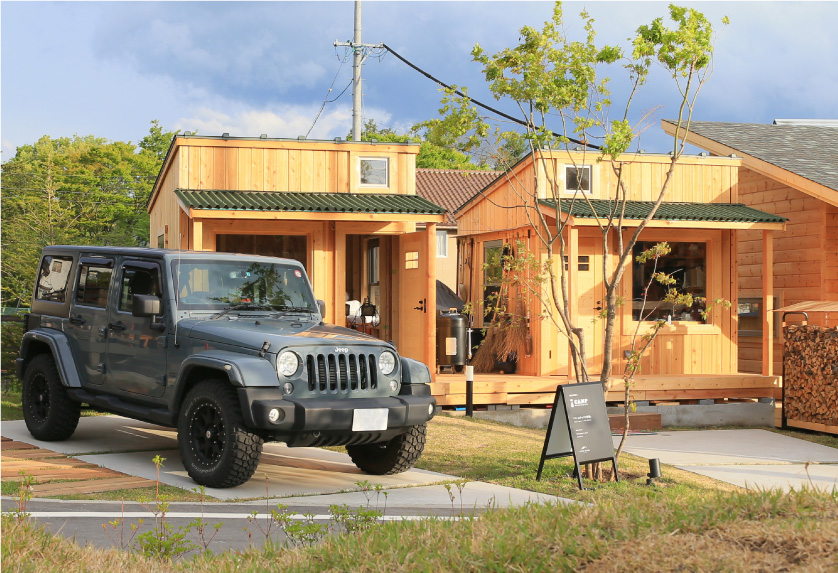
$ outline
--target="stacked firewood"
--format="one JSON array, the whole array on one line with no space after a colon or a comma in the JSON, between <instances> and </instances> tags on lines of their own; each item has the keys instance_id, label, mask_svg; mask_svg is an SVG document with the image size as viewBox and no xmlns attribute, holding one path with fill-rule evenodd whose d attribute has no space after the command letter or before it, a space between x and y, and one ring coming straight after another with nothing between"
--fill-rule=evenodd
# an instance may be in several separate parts
<instances>
[{"instance_id":1,"label":"stacked firewood","mask_svg":"<svg viewBox=\"0 0 838 573\"><path fill-rule=\"evenodd\" d=\"M785 371L784 383L785 389L785 411L786 419L834 426L838 426L838 329L811 325L788 326L784 329L785 339L784 359Z\"/></svg>"}]
</instances>

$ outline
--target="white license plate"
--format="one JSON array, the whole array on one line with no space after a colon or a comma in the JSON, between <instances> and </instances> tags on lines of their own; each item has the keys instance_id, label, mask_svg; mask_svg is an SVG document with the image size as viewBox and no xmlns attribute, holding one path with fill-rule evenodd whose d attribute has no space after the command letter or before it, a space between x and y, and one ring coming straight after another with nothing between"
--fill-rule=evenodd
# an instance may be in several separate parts
<instances>
[{"instance_id":1,"label":"white license plate","mask_svg":"<svg viewBox=\"0 0 838 573\"><path fill-rule=\"evenodd\" d=\"M386 408L377 408L375 409L355 409L353 419L352 431L358 432L361 431L382 431L387 429L388 416L389 410Z\"/></svg>"}]
</instances>

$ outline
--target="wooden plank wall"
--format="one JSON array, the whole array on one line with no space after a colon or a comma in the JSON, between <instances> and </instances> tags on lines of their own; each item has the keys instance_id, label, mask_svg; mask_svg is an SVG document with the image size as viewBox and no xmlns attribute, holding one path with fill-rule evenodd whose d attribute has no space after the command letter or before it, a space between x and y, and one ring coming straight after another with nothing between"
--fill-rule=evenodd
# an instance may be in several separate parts
<instances>
[{"instance_id":1,"label":"wooden plank wall","mask_svg":"<svg viewBox=\"0 0 838 573\"><path fill-rule=\"evenodd\" d=\"M182 159L178 187L196 190L206 189L225 190L358 193L362 192L415 194L415 148L410 146L337 144L328 142L293 142L184 139L178 149ZM364 188L359 186L358 161L362 157L390 159L389 187Z\"/></svg>"},{"instance_id":2,"label":"wooden plank wall","mask_svg":"<svg viewBox=\"0 0 838 573\"><path fill-rule=\"evenodd\" d=\"M758 209L789 218L785 231L774 231L774 294L779 304L785 306L809 300L838 300L838 212L837 208L776 180L742 167L739 176L739 193L741 202ZM762 233L758 231L739 231L739 278L738 285L740 298L758 298L762 296ZM742 338L739 347L740 370L744 372L761 372L762 349L759 341ZM775 347L775 372L782 372L782 340Z\"/></svg>"}]
</instances>

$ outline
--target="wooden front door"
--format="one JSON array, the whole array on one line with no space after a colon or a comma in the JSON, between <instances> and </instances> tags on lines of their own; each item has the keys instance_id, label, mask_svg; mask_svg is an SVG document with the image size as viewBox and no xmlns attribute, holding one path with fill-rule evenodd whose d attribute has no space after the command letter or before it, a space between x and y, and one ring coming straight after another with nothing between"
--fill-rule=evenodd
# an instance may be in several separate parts
<instances>
[{"instance_id":1,"label":"wooden front door","mask_svg":"<svg viewBox=\"0 0 838 573\"><path fill-rule=\"evenodd\" d=\"M604 319L599 319L599 314L605 303L602 272L602 248L601 239L579 237L579 251L576 271L579 296L578 301L578 310L579 324L585 331L587 366L588 373L592 376L601 373L604 329Z\"/></svg>"},{"instance_id":2,"label":"wooden front door","mask_svg":"<svg viewBox=\"0 0 838 573\"><path fill-rule=\"evenodd\" d=\"M426 232L415 232L399 236L399 256L397 260L398 267L397 271L399 300L398 304L399 322L398 350L401 355L425 362L432 371L435 369L435 359L428 355L428 340L436 335L433 326L435 318L435 293L429 292L430 277L428 240Z\"/></svg>"}]
</instances>

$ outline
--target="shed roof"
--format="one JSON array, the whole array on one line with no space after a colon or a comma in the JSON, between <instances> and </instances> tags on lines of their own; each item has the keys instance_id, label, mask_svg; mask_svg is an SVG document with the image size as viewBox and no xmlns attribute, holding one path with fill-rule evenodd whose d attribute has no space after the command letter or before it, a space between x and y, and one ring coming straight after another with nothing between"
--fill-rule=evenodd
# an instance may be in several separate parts
<instances>
[{"instance_id":1,"label":"shed roof","mask_svg":"<svg viewBox=\"0 0 838 573\"><path fill-rule=\"evenodd\" d=\"M729 123L694 121L689 126L690 133L699 136L702 141L688 135L688 142L716 153L723 154L732 150L740 154L774 166L831 190L832 201L838 202L838 127L828 122L817 124L807 124L800 122L775 124ZM665 130L672 131L675 123L671 120L663 120ZM729 149L713 149L714 142ZM757 167L746 162L747 167Z\"/></svg>"},{"instance_id":2,"label":"shed roof","mask_svg":"<svg viewBox=\"0 0 838 573\"><path fill-rule=\"evenodd\" d=\"M452 214L460 206L505 173L501 171L436 169L416 168L416 190L417 194L445 208L447 212L445 226L456 227L456 221Z\"/></svg>"},{"instance_id":3,"label":"shed roof","mask_svg":"<svg viewBox=\"0 0 838 573\"><path fill-rule=\"evenodd\" d=\"M445 209L417 195L365 193L361 194L337 193L278 192L176 189L175 194L185 207L200 210L280 211L334 213L362 213L440 215L445 214Z\"/></svg>"},{"instance_id":4,"label":"shed roof","mask_svg":"<svg viewBox=\"0 0 838 573\"><path fill-rule=\"evenodd\" d=\"M689 221L743 223L785 223L786 218L754 209L743 204L701 203L688 203L666 202L661 204L652 220L665 221ZM577 199L560 201L561 212L583 219L606 218L614 211L617 204L614 200L591 200ZM637 220L645 219L655 203L650 201L626 201L624 219ZM556 202L552 199L542 199L538 201L543 206L555 208Z\"/></svg>"}]
</instances>

